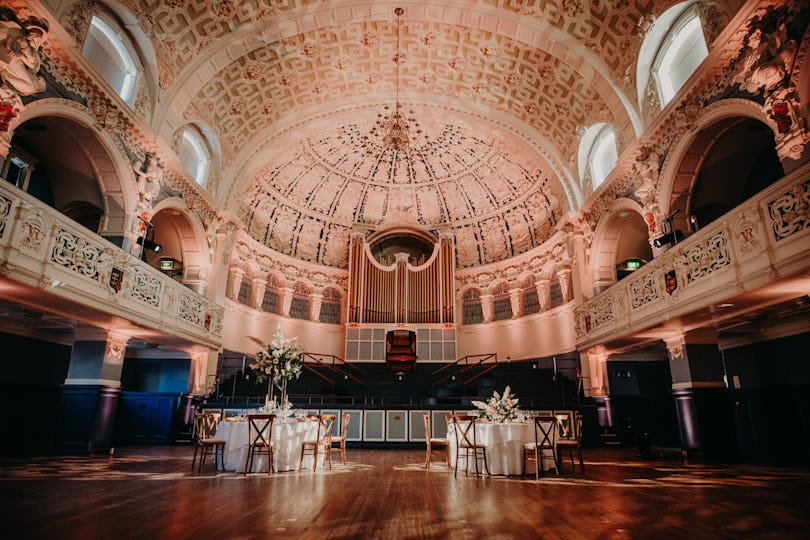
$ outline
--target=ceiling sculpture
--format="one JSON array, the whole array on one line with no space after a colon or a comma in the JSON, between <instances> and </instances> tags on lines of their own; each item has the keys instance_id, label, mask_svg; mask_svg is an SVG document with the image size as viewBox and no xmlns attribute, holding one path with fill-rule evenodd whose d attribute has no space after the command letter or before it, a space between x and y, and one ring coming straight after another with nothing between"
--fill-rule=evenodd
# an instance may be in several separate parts
<instances>
[{"instance_id":1,"label":"ceiling sculpture","mask_svg":"<svg viewBox=\"0 0 810 540\"><path fill-rule=\"evenodd\" d=\"M373 228L400 221L429 229L452 228L456 234L459 267L474 266L503 260L543 243L562 214L579 206L584 196L577 184L576 153L580 130L599 121L613 124L624 142L633 138L640 127L635 101L634 70L647 23L675 2L668 0L519 0L363 2L299 0L235 2L231 0L123 0L155 47L160 87L154 122L167 138L186 122L197 122L212 129L222 146L223 183L209 186L223 207L240 213L251 236L272 249L307 261L344 267L349 230L358 223ZM385 105L392 105L398 93L428 137L421 147L393 157L364 153L362 142ZM398 27L393 8L405 8ZM470 116L491 122L470 122Z\"/></svg>"}]
</instances>

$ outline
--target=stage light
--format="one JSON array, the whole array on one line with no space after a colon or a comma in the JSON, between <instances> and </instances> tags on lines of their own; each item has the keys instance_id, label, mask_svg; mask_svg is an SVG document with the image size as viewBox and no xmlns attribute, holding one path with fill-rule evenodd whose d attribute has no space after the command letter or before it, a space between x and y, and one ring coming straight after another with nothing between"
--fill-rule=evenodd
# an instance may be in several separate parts
<instances>
[{"instance_id":1,"label":"stage light","mask_svg":"<svg viewBox=\"0 0 810 540\"><path fill-rule=\"evenodd\" d=\"M658 248L671 244L677 244L677 242L683 239L683 233L679 230L675 230L675 231L661 236L653 240L653 245Z\"/></svg>"},{"instance_id":2,"label":"stage light","mask_svg":"<svg viewBox=\"0 0 810 540\"><path fill-rule=\"evenodd\" d=\"M146 239L142 237L137 238L137 243L145 249L153 251L155 253L160 253L162 250L162 245L157 243L152 240Z\"/></svg>"}]
</instances>

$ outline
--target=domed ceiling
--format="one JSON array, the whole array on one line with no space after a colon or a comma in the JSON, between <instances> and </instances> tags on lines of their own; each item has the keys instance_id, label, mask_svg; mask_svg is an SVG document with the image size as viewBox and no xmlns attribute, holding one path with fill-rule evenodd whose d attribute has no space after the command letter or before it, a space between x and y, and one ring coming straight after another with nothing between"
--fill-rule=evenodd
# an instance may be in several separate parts
<instances>
[{"instance_id":1,"label":"domed ceiling","mask_svg":"<svg viewBox=\"0 0 810 540\"><path fill-rule=\"evenodd\" d=\"M491 127L432 123L429 109L415 108L413 117L426 119L418 124L423 135L407 150L386 149L373 139L364 145L372 126L354 122L313 135L283 150L260 170L245 193L239 214L244 218L248 232L259 241L278 251L306 260L336 266L345 266L349 231L358 223L378 229L394 225L411 225L433 230L451 228L455 231L458 265L468 266L501 260L525 251L546 240L561 213L558 185L545 172L549 167L533 153L507 144Z\"/></svg>"},{"instance_id":2,"label":"domed ceiling","mask_svg":"<svg viewBox=\"0 0 810 540\"><path fill-rule=\"evenodd\" d=\"M502 260L542 243L562 213L579 206L584 196L577 184L576 151L581 129L598 122L612 123L623 141L632 140L641 125L635 102L635 62L643 39L642 24L675 3L667 0L495 0L371 2L338 0L172 1L123 0L154 44L161 96L154 113L160 135L174 141L178 131L191 122L216 135L220 145L222 174L207 186L223 208L239 213L251 235L274 250L317 263L344 267L350 228L359 223L375 228L398 221L433 229L451 227L456 234L459 266L472 266ZM363 144L378 114L395 103L397 95L429 137L407 153L367 154ZM398 26L395 8L404 8Z\"/></svg>"}]
</instances>

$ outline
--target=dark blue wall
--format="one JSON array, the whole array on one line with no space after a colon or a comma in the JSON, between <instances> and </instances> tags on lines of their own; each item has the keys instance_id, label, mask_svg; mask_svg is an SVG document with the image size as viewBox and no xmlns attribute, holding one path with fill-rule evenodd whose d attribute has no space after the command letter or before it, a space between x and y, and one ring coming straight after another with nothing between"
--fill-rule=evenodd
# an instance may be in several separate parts
<instances>
[{"instance_id":1,"label":"dark blue wall","mask_svg":"<svg viewBox=\"0 0 810 540\"><path fill-rule=\"evenodd\" d=\"M5 415L5 433L15 433L15 445L7 444L0 445L0 452L7 454L27 454L45 452L49 449L54 421L54 411L58 410L62 384L66 377L70 360L71 347L8 334L0 333L0 348L3 360L0 372L0 410L13 413Z\"/></svg>"}]
</instances>

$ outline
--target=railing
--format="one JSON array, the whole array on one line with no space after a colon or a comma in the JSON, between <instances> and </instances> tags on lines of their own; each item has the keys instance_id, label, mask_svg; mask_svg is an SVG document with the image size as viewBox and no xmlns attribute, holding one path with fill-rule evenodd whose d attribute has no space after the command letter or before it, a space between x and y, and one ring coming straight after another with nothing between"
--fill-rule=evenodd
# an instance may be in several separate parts
<instances>
[{"instance_id":1,"label":"railing","mask_svg":"<svg viewBox=\"0 0 810 540\"><path fill-rule=\"evenodd\" d=\"M314 374L334 385L334 381L313 367L313 365L335 372L341 375L346 379L350 379L360 384L365 385L363 381L342 368L337 366L336 362L342 366L351 368L366 376L366 371L359 367L349 363L336 355L305 352L303 367Z\"/></svg>"},{"instance_id":2,"label":"railing","mask_svg":"<svg viewBox=\"0 0 810 540\"><path fill-rule=\"evenodd\" d=\"M448 370L451 370L433 382L434 387L448 380L454 379L464 373L476 368L481 368L483 369L471 377L462 382L466 385L496 368L498 360L496 352L486 354L468 355L459 359L453 363L447 364L434 371L432 374L434 378ZM490 359L492 362L487 363Z\"/></svg>"},{"instance_id":3,"label":"railing","mask_svg":"<svg viewBox=\"0 0 810 540\"><path fill-rule=\"evenodd\" d=\"M0 179L0 260L5 263L7 277L34 287L47 286L51 294L116 315L142 326L147 326L215 349L220 346L224 308L189 289L125 251L7 182Z\"/></svg>"},{"instance_id":4,"label":"railing","mask_svg":"<svg viewBox=\"0 0 810 540\"><path fill-rule=\"evenodd\" d=\"M744 292L753 290L807 271L810 267L808 232L810 228L810 164L806 164L710 224L680 242L635 272L576 308L575 313L577 348L581 350L600 344L616 336L647 329L679 315L699 310Z\"/></svg>"}]
</instances>

